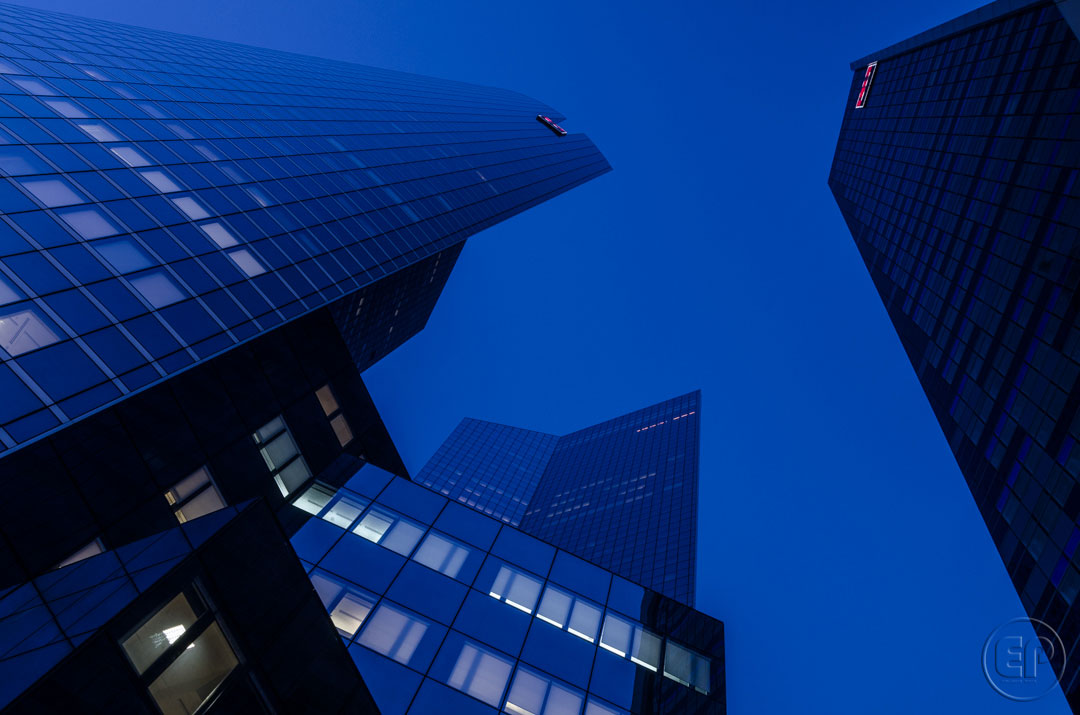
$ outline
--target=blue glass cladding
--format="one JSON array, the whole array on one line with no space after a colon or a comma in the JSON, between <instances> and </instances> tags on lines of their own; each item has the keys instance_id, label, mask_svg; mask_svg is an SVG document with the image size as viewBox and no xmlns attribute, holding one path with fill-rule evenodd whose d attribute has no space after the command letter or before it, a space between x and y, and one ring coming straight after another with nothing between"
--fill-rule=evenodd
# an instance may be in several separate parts
<instances>
[{"instance_id":1,"label":"blue glass cladding","mask_svg":"<svg viewBox=\"0 0 1080 715\"><path fill-rule=\"evenodd\" d=\"M68 346L53 356L56 371L68 372L81 398L64 402L38 385L28 370L14 369L19 379L43 401L42 414L11 427L25 412L0 425L0 442L5 450L107 402L458 244L471 234L607 171L608 164L585 136L555 137L534 119L553 110L518 93L8 6L0 6L0 286L29 302L0 319L0 360L7 361L56 343ZM109 323L133 346L120 358L82 338ZM60 305L53 297L64 291L82 298Z\"/></svg>"},{"instance_id":2,"label":"blue glass cladding","mask_svg":"<svg viewBox=\"0 0 1080 715\"><path fill-rule=\"evenodd\" d=\"M368 519L368 515L389 512L384 496L399 507L401 494L417 487L367 465L338 494L371 503L367 510L341 523L330 501L292 538L365 680L379 680L370 687L384 713L430 713L431 698L441 697L441 710L530 712L529 703L562 703L568 713L724 713L723 625L681 604L626 582L597 567L472 511L471 517L488 523L488 529L472 523L470 533L491 534L478 541L492 543L492 549L450 539L436 527L457 522L463 508L429 491L439 507L419 526L425 535L408 560L386 547L392 524ZM660 647L679 653L683 647L709 660L698 691L681 681L682 671L668 671ZM424 565L423 544L433 537L439 538L444 559L431 568ZM643 628L656 646L642 650L629 634L620 635L618 626ZM454 548L468 549L456 561L484 560L481 570L445 568L455 560ZM350 606L338 586L327 588L328 579L357 594Z\"/></svg>"},{"instance_id":3,"label":"blue glass cladding","mask_svg":"<svg viewBox=\"0 0 1080 715\"><path fill-rule=\"evenodd\" d=\"M700 392L693 392L562 437L471 419L463 420L416 477L417 482L664 594L693 606L695 593Z\"/></svg>"},{"instance_id":4,"label":"blue glass cladding","mask_svg":"<svg viewBox=\"0 0 1080 715\"><path fill-rule=\"evenodd\" d=\"M946 32L929 32L881 52L866 107L853 108L863 67L855 67L828 183L1027 612L1062 634L1069 664L1060 681L1075 710L1080 707L1080 610L1080 565L1073 536L1080 513L1080 453L1074 448L1080 436L1080 204L1077 197L1080 42L1061 12L1068 4L1030 1L999 2L951 22Z\"/></svg>"}]
</instances>

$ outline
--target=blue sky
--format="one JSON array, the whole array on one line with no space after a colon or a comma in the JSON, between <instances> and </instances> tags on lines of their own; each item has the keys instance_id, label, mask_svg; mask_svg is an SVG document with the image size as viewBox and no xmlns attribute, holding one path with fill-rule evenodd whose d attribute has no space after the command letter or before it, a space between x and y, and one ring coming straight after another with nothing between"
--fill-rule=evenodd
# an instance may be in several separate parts
<instances>
[{"instance_id":1,"label":"blue sky","mask_svg":"<svg viewBox=\"0 0 1080 715\"><path fill-rule=\"evenodd\" d=\"M850 77L847 62L977 7L973 0L907 0L903 3L811 2L520 3L516 2L205 0L165 3L125 0L35 0L25 5L515 89L558 107L569 130L589 133L616 171L471 239L425 332L365 376L410 469L417 470L464 415L561 434L699 387L703 390L699 608L726 621L730 713L1068 713L1060 691L1031 705L1009 702L991 691L980 670L981 645L993 629L1023 610L825 184Z\"/></svg>"}]
</instances>

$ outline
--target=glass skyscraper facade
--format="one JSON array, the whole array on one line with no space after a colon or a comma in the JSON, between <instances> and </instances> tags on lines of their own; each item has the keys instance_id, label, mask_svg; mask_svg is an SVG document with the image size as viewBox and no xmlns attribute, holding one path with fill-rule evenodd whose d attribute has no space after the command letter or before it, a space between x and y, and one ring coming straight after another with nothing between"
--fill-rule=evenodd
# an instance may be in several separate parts
<instances>
[{"instance_id":1,"label":"glass skyscraper facade","mask_svg":"<svg viewBox=\"0 0 1080 715\"><path fill-rule=\"evenodd\" d=\"M693 606L695 591L700 393L696 391L563 436L557 436L471 419L462 422L415 478L417 482L678 601Z\"/></svg>"},{"instance_id":2,"label":"glass skyscraper facade","mask_svg":"<svg viewBox=\"0 0 1080 715\"><path fill-rule=\"evenodd\" d=\"M382 713L532 714L626 715L630 713L725 713L723 624L688 607L420 485L367 464L339 491L316 485L295 500L295 507L316 515L291 540Z\"/></svg>"},{"instance_id":3,"label":"glass skyscraper facade","mask_svg":"<svg viewBox=\"0 0 1080 715\"><path fill-rule=\"evenodd\" d=\"M1075 663L1080 662L1080 553L1080 448L1080 319L1080 202L1078 198L1080 71L1079 10L1075 2L1028 1L995 3L851 64L853 73L829 185L1029 615L1054 627L1065 642L1069 664L1060 681L1074 708L1080 707L1080 684Z\"/></svg>"},{"instance_id":4,"label":"glass skyscraper facade","mask_svg":"<svg viewBox=\"0 0 1080 715\"><path fill-rule=\"evenodd\" d=\"M313 489L338 490L363 468L381 468L406 484L407 473L360 375L424 326L469 235L610 170L587 136L553 129L564 118L550 107L514 92L0 5L0 476L6 491L0 506L0 708L12 713L378 712L378 706L352 658L289 540L313 517L292 503ZM656 712L668 684L703 682L697 656L722 665L712 641L703 644L661 622L651 632L675 635L669 677L628 705ZM708 704L722 697L722 677L710 673Z\"/></svg>"}]
</instances>

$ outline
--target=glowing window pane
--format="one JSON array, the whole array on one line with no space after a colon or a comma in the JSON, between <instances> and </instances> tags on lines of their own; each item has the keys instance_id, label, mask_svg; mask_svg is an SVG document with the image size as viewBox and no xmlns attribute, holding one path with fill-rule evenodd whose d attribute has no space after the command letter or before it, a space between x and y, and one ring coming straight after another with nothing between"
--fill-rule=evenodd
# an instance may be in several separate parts
<instances>
[{"instance_id":1,"label":"glowing window pane","mask_svg":"<svg viewBox=\"0 0 1080 715\"><path fill-rule=\"evenodd\" d=\"M41 179L26 179L19 182L25 189L46 206L51 208L56 207L84 203L85 199L63 178L43 178Z\"/></svg>"},{"instance_id":2,"label":"glowing window pane","mask_svg":"<svg viewBox=\"0 0 1080 715\"><path fill-rule=\"evenodd\" d=\"M0 275L0 305L17 301L22 297L17 289L2 275Z\"/></svg>"},{"instance_id":3,"label":"glowing window pane","mask_svg":"<svg viewBox=\"0 0 1080 715\"><path fill-rule=\"evenodd\" d=\"M218 247L223 248L238 245L238 241L224 225L215 221L214 223L202 224L200 226L204 231Z\"/></svg>"},{"instance_id":4,"label":"glowing window pane","mask_svg":"<svg viewBox=\"0 0 1080 715\"><path fill-rule=\"evenodd\" d=\"M246 249L237 249L228 253L229 258L249 277L253 277L262 274L265 270L259 261L251 252Z\"/></svg>"},{"instance_id":5,"label":"glowing window pane","mask_svg":"<svg viewBox=\"0 0 1080 715\"><path fill-rule=\"evenodd\" d=\"M375 651L407 665L412 657L429 627L429 623L418 617L384 602L379 607L369 621L357 642Z\"/></svg>"},{"instance_id":6,"label":"glowing window pane","mask_svg":"<svg viewBox=\"0 0 1080 715\"><path fill-rule=\"evenodd\" d=\"M472 643L465 642L448 679L447 684L480 700L494 706L499 704L512 668L510 661Z\"/></svg>"},{"instance_id":7,"label":"glowing window pane","mask_svg":"<svg viewBox=\"0 0 1080 715\"><path fill-rule=\"evenodd\" d=\"M58 212L61 218L83 238L91 239L114 235L120 233L119 229L97 208L89 207L81 209Z\"/></svg>"},{"instance_id":8,"label":"glowing window pane","mask_svg":"<svg viewBox=\"0 0 1080 715\"><path fill-rule=\"evenodd\" d=\"M16 356L58 342L60 338L37 314L32 308L26 308L0 315L0 346L10 354Z\"/></svg>"},{"instance_id":9,"label":"glowing window pane","mask_svg":"<svg viewBox=\"0 0 1080 715\"><path fill-rule=\"evenodd\" d=\"M175 192L183 190L180 186L174 182L170 176L163 171L157 170L146 170L140 172L141 176L156 189L163 193Z\"/></svg>"},{"instance_id":10,"label":"glowing window pane","mask_svg":"<svg viewBox=\"0 0 1080 715\"><path fill-rule=\"evenodd\" d=\"M472 550L437 533L430 533L413 557L414 560L422 564L453 578L457 576Z\"/></svg>"},{"instance_id":11,"label":"glowing window pane","mask_svg":"<svg viewBox=\"0 0 1080 715\"><path fill-rule=\"evenodd\" d=\"M101 142L110 142L121 141L122 139L103 124L91 123L77 123L77 126L94 139Z\"/></svg>"},{"instance_id":12,"label":"glowing window pane","mask_svg":"<svg viewBox=\"0 0 1080 715\"><path fill-rule=\"evenodd\" d=\"M210 214L206 210L198 201L191 197L187 196L169 198L173 204L191 219L200 219L209 218Z\"/></svg>"},{"instance_id":13,"label":"glowing window pane","mask_svg":"<svg viewBox=\"0 0 1080 715\"><path fill-rule=\"evenodd\" d=\"M63 100L42 100L44 104L61 116L68 118L84 119L90 116L80 107L71 101Z\"/></svg>"},{"instance_id":14,"label":"glowing window pane","mask_svg":"<svg viewBox=\"0 0 1080 715\"><path fill-rule=\"evenodd\" d=\"M154 308L161 308L186 298L184 293L164 271L153 271L128 278L132 285Z\"/></svg>"},{"instance_id":15,"label":"glowing window pane","mask_svg":"<svg viewBox=\"0 0 1080 715\"><path fill-rule=\"evenodd\" d=\"M14 78L10 80L30 95L43 95L48 96L57 94L57 92L44 84L43 82L34 79Z\"/></svg>"},{"instance_id":16,"label":"glowing window pane","mask_svg":"<svg viewBox=\"0 0 1080 715\"><path fill-rule=\"evenodd\" d=\"M152 164L143 154L134 148L129 146L110 146L109 150L122 161L131 167L143 167Z\"/></svg>"},{"instance_id":17,"label":"glowing window pane","mask_svg":"<svg viewBox=\"0 0 1080 715\"><path fill-rule=\"evenodd\" d=\"M146 268L152 265L152 261L147 253L130 238L120 238L115 240L97 242L92 245L118 272L123 273L132 272Z\"/></svg>"}]
</instances>

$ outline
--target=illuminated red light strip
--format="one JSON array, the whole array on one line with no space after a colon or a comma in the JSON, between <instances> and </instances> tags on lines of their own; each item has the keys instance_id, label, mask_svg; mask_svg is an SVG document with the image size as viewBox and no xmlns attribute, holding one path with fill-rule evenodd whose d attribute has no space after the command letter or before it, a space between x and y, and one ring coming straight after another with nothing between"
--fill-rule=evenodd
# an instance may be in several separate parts
<instances>
[{"instance_id":1,"label":"illuminated red light strip","mask_svg":"<svg viewBox=\"0 0 1080 715\"><path fill-rule=\"evenodd\" d=\"M860 108L864 108L870 86L876 71L877 62L876 61L869 64L866 69L861 87L855 107Z\"/></svg>"}]
</instances>

